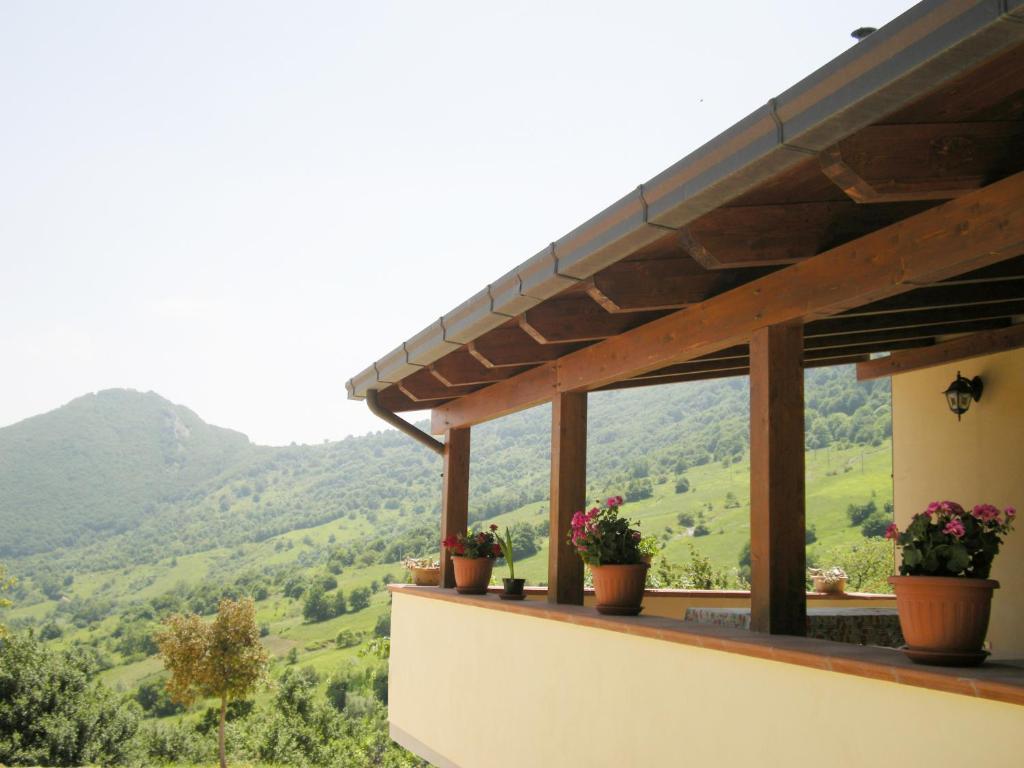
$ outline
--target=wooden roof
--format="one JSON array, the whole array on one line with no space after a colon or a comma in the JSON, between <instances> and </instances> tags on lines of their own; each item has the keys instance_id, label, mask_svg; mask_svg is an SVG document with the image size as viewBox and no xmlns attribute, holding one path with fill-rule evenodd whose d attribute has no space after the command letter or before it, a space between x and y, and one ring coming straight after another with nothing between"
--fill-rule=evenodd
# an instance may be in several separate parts
<instances>
[{"instance_id":1,"label":"wooden roof","mask_svg":"<svg viewBox=\"0 0 1024 768\"><path fill-rule=\"evenodd\" d=\"M976 36L970 55L955 74L943 71L939 86L902 94L895 109L815 151L790 150L780 171L759 174L755 183L695 216L675 217L676 223L653 224L648 200L657 197L645 184L635 197L642 209L644 235L615 238L611 254L571 273L559 269L559 248L552 247L553 272L541 297L524 294L522 269L516 273L521 304L496 302L502 280L486 289L492 310L485 323L459 328L458 309L441 319L441 350L418 360L416 337L395 351L399 363L378 362L349 384L350 396L361 396L360 387L378 389L380 404L393 411L440 409L500 382L522 381L524 386L560 360L580 359L579 351L668 317L695 318L711 298L763 290L782 291L799 283L792 268L823 254L885 248L902 231L893 224L939 221L938 209L1024 171L1024 24L1002 18L984 28L1000 32L981 48ZM1024 247L1013 246L980 263L966 260L892 292L877 300L868 290L842 308L803 313L805 366L863 361L875 353L927 346L946 336L1005 327L1024 318ZM699 354L684 349L669 365L620 367L630 375L606 381L599 375L580 388L610 389L747 374L747 339L738 340ZM857 274L820 272L819 284L803 284L807 295L830 290L829 281L856 280ZM920 23L948 7L981 5L933 2L913 17ZM524 400L493 408L493 416L528 404ZM1024 200L1015 187L1005 193L1021 207ZM497 305L522 310L497 314ZM734 312L756 311L737 302ZM432 325L421 336L438 333Z\"/></svg>"}]
</instances>

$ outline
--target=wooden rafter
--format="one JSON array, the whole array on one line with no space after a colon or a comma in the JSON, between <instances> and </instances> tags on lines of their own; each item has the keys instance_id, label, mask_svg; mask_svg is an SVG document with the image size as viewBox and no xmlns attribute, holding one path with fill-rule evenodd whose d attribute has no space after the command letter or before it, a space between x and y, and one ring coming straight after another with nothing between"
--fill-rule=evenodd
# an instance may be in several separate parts
<instances>
[{"instance_id":1,"label":"wooden rafter","mask_svg":"<svg viewBox=\"0 0 1024 768\"><path fill-rule=\"evenodd\" d=\"M484 365L466 349L457 349L428 367L431 374L445 386L452 387L487 384L503 380L526 369L522 366L498 368Z\"/></svg>"},{"instance_id":2,"label":"wooden rafter","mask_svg":"<svg viewBox=\"0 0 1024 768\"><path fill-rule=\"evenodd\" d=\"M869 380L894 375L1024 347L1024 323L1005 328L979 332L940 343L927 348L901 351L888 356L863 362L857 365L857 380Z\"/></svg>"},{"instance_id":3,"label":"wooden rafter","mask_svg":"<svg viewBox=\"0 0 1024 768\"><path fill-rule=\"evenodd\" d=\"M821 156L821 170L853 200L859 203L874 203L950 199L980 188L1005 172L1009 163L1014 171L1021 170L1021 158L1024 153L1024 124L1017 121L996 122L878 125L869 127L829 148Z\"/></svg>"},{"instance_id":4,"label":"wooden rafter","mask_svg":"<svg viewBox=\"0 0 1024 768\"><path fill-rule=\"evenodd\" d=\"M700 218L681 231L679 240L692 258L708 270L718 270L771 265L786 265L795 263L921 212L925 207L918 203L904 203L893 205L861 206L849 201L814 202L720 208Z\"/></svg>"},{"instance_id":5,"label":"wooden rafter","mask_svg":"<svg viewBox=\"0 0 1024 768\"><path fill-rule=\"evenodd\" d=\"M698 303L743 281L741 274L709 271L686 256L669 259L652 259L618 262L584 282L586 293L606 311L612 313L675 309ZM753 274L747 280L761 275Z\"/></svg>"},{"instance_id":6,"label":"wooden rafter","mask_svg":"<svg viewBox=\"0 0 1024 768\"><path fill-rule=\"evenodd\" d=\"M554 344L600 340L617 335L652 319L657 315L649 312L610 313L585 293L572 293L548 300L525 312L519 320L520 327L539 344Z\"/></svg>"},{"instance_id":7,"label":"wooden rafter","mask_svg":"<svg viewBox=\"0 0 1024 768\"><path fill-rule=\"evenodd\" d=\"M540 344L529 334L520 327L515 320L490 331L466 345L467 351L485 367L496 368L535 365L554 360L578 348L580 344Z\"/></svg>"}]
</instances>

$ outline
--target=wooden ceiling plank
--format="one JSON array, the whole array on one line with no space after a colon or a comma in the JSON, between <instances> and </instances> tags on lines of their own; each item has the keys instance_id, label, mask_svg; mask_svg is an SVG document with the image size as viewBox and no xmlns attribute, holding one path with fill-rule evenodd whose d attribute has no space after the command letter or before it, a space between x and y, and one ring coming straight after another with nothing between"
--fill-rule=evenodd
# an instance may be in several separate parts
<instances>
[{"instance_id":1,"label":"wooden ceiling plank","mask_svg":"<svg viewBox=\"0 0 1024 768\"><path fill-rule=\"evenodd\" d=\"M943 342L927 348L895 352L887 357L878 358L857 365L857 379L864 381L922 369L1024 347L1024 322L1007 328L984 331Z\"/></svg>"},{"instance_id":2,"label":"wooden ceiling plank","mask_svg":"<svg viewBox=\"0 0 1024 768\"><path fill-rule=\"evenodd\" d=\"M433 400L456 398L467 395L477 390L479 386L463 386L451 387L446 385L439 380L427 369L421 369L403 379L397 386L409 399L417 403L427 402Z\"/></svg>"},{"instance_id":3,"label":"wooden ceiling plank","mask_svg":"<svg viewBox=\"0 0 1024 768\"><path fill-rule=\"evenodd\" d=\"M432 427L435 433L453 426L475 424L550 400L554 391L584 391L746 342L755 329L780 322L826 317L914 289L914 284L940 281L1021 255L1024 250L1024 174L1017 174L792 266L590 346L433 410Z\"/></svg>"},{"instance_id":4,"label":"wooden ceiling plank","mask_svg":"<svg viewBox=\"0 0 1024 768\"><path fill-rule=\"evenodd\" d=\"M487 333L466 345L467 351L484 366L490 368L517 367L541 364L553 360L579 348L579 344L539 344L517 324L514 320L511 324L506 324Z\"/></svg>"},{"instance_id":5,"label":"wooden ceiling plank","mask_svg":"<svg viewBox=\"0 0 1024 768\"><path fill-rule=\"evenodd\" d=\"M793 264L921 212L932 204L908 203L889 205L862 206L847 200L752 206L731 206L720 208L700 218L681 231L680 242L695 260L708 270Z\"/></svg>"},{"instance_id":6,"label":"wooden ceiling plank","mask_svg":"<svg viewBox=\"0 0 1024 768\"><path fill-rule=\"evenodd\" d=\"M609 313L584 292L552 298L526 311L519 319L519 326L539 344L558 344L601 340L621 333L654 318L657 314L649 312Z\"/></svg>"},{"instance_id":7,"label":"wooden ceiling plank","mask_svg":"<svg viewBox=\"0 0 1024 768\"><path fill-rule=\"evenodd\" d=\"M1003 175L1021 170L1024 151L1024 124L1018 121L996 122L871 125L824 151L821 155L821 170L856 203L875 203L950 199L980 188Z\"/></svg>"},{"instance_id":8,"label":"wooden ceiling plank","mask_svg":"<svg viewBox=\"0 0 1024 768\"><path fill-rule=\"evenodd\" d=\"M743 281L744 274L709 272L689 257L684 256L679 258L655 259L619 262L603 270L584 282L586 293L606 311L612 313L676 309L698 303ZM761 274L751 274L747 279L753 279Z\"/></svg>"},{"instance_id":9,"label":"wooden ceiling plank","mask_svg":"<svg viewBox=\"0 0 1024 768\"><path fill-rule=\"evenodd\" d=\"M428 369L434 377L447 387L487 384L503 380L526 370L526 366L506 367L486 367L467 350L463 348L450 353L429 366Z\"/></svg>"}]
</instances>

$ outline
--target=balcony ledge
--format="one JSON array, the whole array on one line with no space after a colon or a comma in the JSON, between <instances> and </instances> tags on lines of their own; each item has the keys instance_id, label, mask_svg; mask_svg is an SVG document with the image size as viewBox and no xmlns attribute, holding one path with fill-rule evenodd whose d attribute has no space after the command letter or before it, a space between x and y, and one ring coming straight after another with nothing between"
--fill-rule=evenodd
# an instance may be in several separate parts
<instances>
[{"instance_id":1,"label":"balcony ledge","mask_svg":"<svg viewBox=\"0 0 1024 768\"><path fill-rule=\"evenodd\" d=\"M519 602L502 601L491 595L479 596L462 595L448 589L393 584L388 587L393 593L444 601L621 633L839 673L1024 706L1024 663L1013 661L990 661L976 668L928 667L913 664L897 650L789 636L758 634L720 626L698 625L660 616L617 617L598 614L593 608L553 604L531 600ZM747 593L739 592L728 596L743 597ZM661 595L670 591L658 590Z\"/></svg>"}]
</instances>

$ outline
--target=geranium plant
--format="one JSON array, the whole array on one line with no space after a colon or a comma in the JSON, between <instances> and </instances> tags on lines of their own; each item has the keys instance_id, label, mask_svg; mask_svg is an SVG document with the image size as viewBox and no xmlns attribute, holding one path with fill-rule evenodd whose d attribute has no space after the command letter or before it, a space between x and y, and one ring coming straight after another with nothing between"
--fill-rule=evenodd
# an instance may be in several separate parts
<instances>
[{"instance_id":1,"label":"geranium plant","mask_svg":"<svg viewBox=\"0 0 1024 768\"><path fill-rule=\"evenodd\" d=\"M635 525L619 514L623 501L621 496L609 497L603 504L597 504L588 510L576 512L572 518L569 539L582 559L589 565L613 565L636 564L644 562L645 550L641 547L642 535Z\"/></svg>"},{"instance_id":2,"label":"geranium plant","mask_svg":"<svg viewBox=\"0 0 1024 768\"><path fill-rule=\"evenodd\" d=\"M1012 529L1016 513L1012 506L1001 511L991 504L980 504L967 511L955 501L932 502L923 512L915 514L907 528L901 532L895 523L890 524L885 535L887 539L892 539L902 551L901 576L962 576L968 578L987 579L994 559L1002 543L1002 537Z\"/></svg>"},{"instance_id":3,"label":"geranium plant","mask_svg":"<svg viewBox=\"0 0 1024 768\"><path fill-rule=\"evenodd\" d=\"M499 529L497 525L491 524L488 531L477 531L473 530L467 533L449 536L442 541L442 545L451 552L452 556L463 557L470 559L483 558L494 559L501 556L502 552L495 533Z\"/></svg>"}]
</instances>

